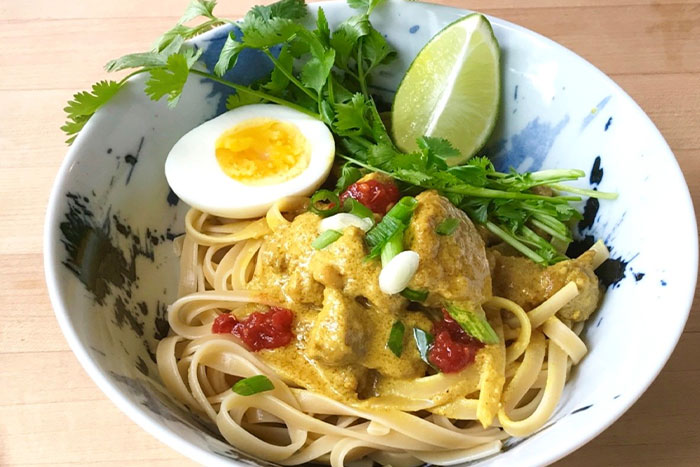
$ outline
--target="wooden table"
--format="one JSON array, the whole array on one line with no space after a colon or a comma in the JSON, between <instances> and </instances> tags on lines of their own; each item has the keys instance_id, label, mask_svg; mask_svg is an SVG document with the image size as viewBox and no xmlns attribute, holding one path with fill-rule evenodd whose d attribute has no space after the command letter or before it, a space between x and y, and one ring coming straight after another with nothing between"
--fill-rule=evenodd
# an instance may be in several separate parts
<instances>
[{"instance_id":1,"label":"wooden table","mask_svg":"<svg viewBox=\"0 0 700 467\"><path fill-rule=\"evenodd\" d=\"M59 127L64 121L62 109L70 95L107 76L101 67L108 59L142 49L175 22L188 0L44 0L24 1L0 0L0 219L0 465L190 465L194 464L147 434L110 403L80 367L57 326L44 285L41 250L42 226L49 191L66 149ZM444 4L473 8L514 22L550 37L581 55L612 77L645 109L665 136L685 173L697 211L700 201L700 0L441 0ZM565 466L630 465L700 465L700 299L696 297L686 330L667 367L638 403L605 433L557 465ZM248 10L254 0L220 0L219 14L236 18Z\"/></svg>"}]
</instances>

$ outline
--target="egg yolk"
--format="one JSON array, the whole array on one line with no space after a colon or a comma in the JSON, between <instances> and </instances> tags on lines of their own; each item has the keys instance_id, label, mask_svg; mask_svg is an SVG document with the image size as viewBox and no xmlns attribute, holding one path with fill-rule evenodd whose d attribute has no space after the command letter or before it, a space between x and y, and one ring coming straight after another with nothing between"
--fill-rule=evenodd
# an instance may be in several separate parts
<instances>
[{"instance_id":1,"label":"egg yolk","mask_svg":"<svg viewBox=\"0 0 700 467\"><path fill-rule=\"evenodd\" d=\"M310 146L306 138L294 124L268 118L254 118L241 123L223 132L216 141L215 146L216 158L222 170L230 177L242 183L253 185L269 185L286 181L297 176L310 164Z\"/></svg>"}]
</instances>

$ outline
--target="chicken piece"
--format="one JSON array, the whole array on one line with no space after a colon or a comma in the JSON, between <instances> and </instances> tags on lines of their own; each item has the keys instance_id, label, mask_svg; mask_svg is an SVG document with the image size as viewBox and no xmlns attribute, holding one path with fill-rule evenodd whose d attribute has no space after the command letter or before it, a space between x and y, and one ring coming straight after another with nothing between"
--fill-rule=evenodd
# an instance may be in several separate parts
<instances>
[{"instance_id":1,"label":"chicken piece","mask_svg":"<svg viewBox=\"0 0 700 467\"><path fill-rule=\"evenodd\" d=\"M317 317L308 337L307 348L307 355L314 359L331 366L346 365L357 362L365 355L366 348L363 344L367 334L362 318L364 309L356 301L343 295L341 291L331 288L325 288L324 293L323 308Z\"/></svg>"},{"instance_id":2,"label":"chicken piece","mask_svg":"<svg viewBox=\"0 0 700 467\"><path fill-rule=\"evenodd\" d=\"M433 190L424 192L417 196L418 203L407 231L406 243L409 249L419 254L420 260L418 270L408 286L412 289L429 291L429 296L426 302L426 306L443 306L446 301L454 301L467 302L476 307L491 297L491 277L483 241L472 222L465 214ZM435 230L439 224L449 218L459 219L459 223L455 231L449 235L438 235Z\"/></svg>"},{"instance_id":3,"label":"chicken piece","mask_svg":"<svg viewBox=\"0 0 700 467\"><path fill-rule=\"evenodd\" d=\"M308 265L312 256L315 251L311 245L318 235L319 217L311 213L305 213L296 217L293 223L281 226L271 235L266 236L258 256L258 264L249 288L253 290L264 290L280 302L299 303L320 306L323 299L323 285L315 280Z\"/></svg>"},{"instance_id":4,"label":"chicken piece","mask_svg":"<svg viewBox=\"0 0 700 467\"><path fill-rule=\"evenodd\" d=\"M512 256L506 256L497 250L491 249L495 264L493 278L493 294L507 298L517 303L527 311L531 310L549 298L569 282L574 282L579 290L579 295L561 309L557 314L562 318L578 321L584 321L594 312L598 305L601 295L599 283L593 269L592 263L595 256L595 252L587 252L575 259L563 261L545 268L524 257Z\"/></svg>"}]
</instances>

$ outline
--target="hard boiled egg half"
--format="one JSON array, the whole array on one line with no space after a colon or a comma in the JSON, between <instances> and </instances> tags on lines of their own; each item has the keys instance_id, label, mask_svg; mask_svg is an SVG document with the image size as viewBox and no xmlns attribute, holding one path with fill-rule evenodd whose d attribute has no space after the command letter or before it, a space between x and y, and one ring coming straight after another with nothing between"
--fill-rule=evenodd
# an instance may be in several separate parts
<instances>
[{"instance_id":1,"label":"hard boiled egg half","mask_svg":"<svg viewBox=\"0 0 700 467\"><path fill-rule=\"evenodd\" d=\"M327 177L333 161L335 148L334 140L328 128L320 121L294 109L273 104L254 104L236 108L200 125L183 136L172 148L165 163L165 175L172 190L189 205L210 214L231 218L248 218L264 215L274 202L287 196L308 195L317 189Z\"/></svg>"}]
</instances>

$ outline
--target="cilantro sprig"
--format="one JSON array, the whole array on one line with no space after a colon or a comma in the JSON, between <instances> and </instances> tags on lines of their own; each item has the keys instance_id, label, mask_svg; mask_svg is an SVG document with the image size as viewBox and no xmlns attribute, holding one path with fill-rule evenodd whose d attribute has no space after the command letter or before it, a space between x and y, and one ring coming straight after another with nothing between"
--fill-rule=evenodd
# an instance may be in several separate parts
<instances>
[{"instance_id":1,"label":"cilantro sprig","mask_svg":"<svg viewBox=\"0 0 700 467\"><path fill-rule=\"evenodd\" d=\"M566 186L562 182L575 180L585 175L580 170L549 170L531 173L498 172L487 158L477 157L460 166L449 167L446 160L460 154L447 140L426 136L418 139L418 151L408 154L400 152L393 143L383 123L371 92L373 71L395 59L396 53L384 36L372 26L370 16L382 0L347 0L356 13L332 29L321 7L312 29L306 27L307 8L303 0L281 0L270 5L254 7L238 22L215 15L216 0L192 0L177 23L157 39L150 50L123 56L106 64L108 72L131 71L121 80L99 81L88 91L76 93L66 108L67 120L63 128L70 144L96 111L112 99L136 74L148 74L145 91L152 100L167 99L169 107L176 106L190 74L204 77L236 90L225 102L228 109L259 102L269 102L290 107L327 123L336 138L337 155L345 161L336 188L338 194L368 171L385 173L401 183L404 193L415 194L424 189L435 189L468 214L472 219L534 261L546 265L565 258L553 244L563 245L571 240L570 224L581 216L571 204L586 196L610 198L615 195ZM267 77L248 86L226 80L226 74L234 67L241 52L247 49L261 51L274 67ZM240 29L239 34L230 33L211 72L197 62L202 52L187 40L223 24L233 24ZM557 192L568 192L572 196L543 196L535 191L541 185Z\"/></svg>"}]
</instances>

